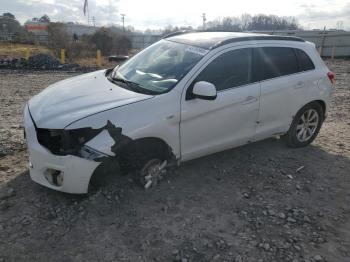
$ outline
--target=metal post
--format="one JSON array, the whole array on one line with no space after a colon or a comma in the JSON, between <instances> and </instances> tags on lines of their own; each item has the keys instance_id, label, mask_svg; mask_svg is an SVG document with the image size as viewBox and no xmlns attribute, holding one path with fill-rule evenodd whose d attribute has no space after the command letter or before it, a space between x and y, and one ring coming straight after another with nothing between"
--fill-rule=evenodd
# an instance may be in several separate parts
<instances>
[{"instance_id":1,"label":"metal post","mask_svg":"<svg viewBox=\"0 0 350 262\"><path fill-rule=\"evenodd\" d=\"M125 17L126 15L125 14L121 14L123 27L123 32L125 32L125 26L124 21L125 23Z\"/></svg>"},{"instance_id":2,"label":"metal post","mask_svg":"<svg viewBox=\"0 0 350 262\"><path fill-rule=\"evenodd\" d=\"M25 60L29 60L30 54L30 52L28 48L26 48L25 51Z\"/></svg>"},{"instance_id":3,"label":"metal post","mask_svg":"<svg viewBox=\"0 0 350 262\"><path fill-rule=\"evenodd\" d=\"M206 24L206 14L204 13L202 14L203 26L203 30L205 30Z\"/></svg>"},{"instance_id":4,"label":"metal post","mask_svg":"<svg viewBox=\"0 0 350 262\"><path fill-rule=\"evenodd\" d=\"M96 56L97 66L100 67L101 67L101 51L99 50L97 50Z\"/></svg>"},{"instance_id":5,"label":"metal post","mask_svg":"<svg viewBox=\"0 0 350 262\"><path fill-rule=\"evenodd\" d=\"M65 64L65 49L61 49L60 56L60 60L61 64Z\"/></svg>"},{"instance_id":6,"label":"metal post","mask_svg":"<svg viewBox=\"0 0 350 262\"><path fill-rule=\"evenodd\" d=\"M334 60L335 54L335 46L332 47L331 59Z\"/></svg>"},{"instance_id":7,"label":"metal post","mask_svg":"<svg viewBox=\"0 0 350 262\"><path fill-rule=\"evenodd\" d=\"M326 32L326 26L324 26L323 34L322 37L321 44L319 50L320 57L321 55L322 57L322 53L325 40L326 34L325 36Z\"/></svg>"}]
</instances>

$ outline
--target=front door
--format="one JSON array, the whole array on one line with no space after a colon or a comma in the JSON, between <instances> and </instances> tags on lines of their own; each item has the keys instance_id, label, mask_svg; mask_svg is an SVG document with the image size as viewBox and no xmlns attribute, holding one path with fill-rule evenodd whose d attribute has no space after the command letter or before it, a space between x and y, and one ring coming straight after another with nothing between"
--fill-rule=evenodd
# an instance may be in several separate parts
<instances>
[{"instance_id":1,"label":"front door","mask_svg":"<svg viewBox=\"0 0 350 262\"><path fill-rule=\"evenodd\" d=\"M254 135L258 119L260 88L260 84L255 81L255 77L252 71L253 55L253 48L241 48L222 52L213 57L204 65L202 70L193 80L182 97L181 110L180 135L181 139L181 157L183 161L220 151L236 146L247 143ZM217 98L214 100L205 100L197 98L189 98L194 84L199 81L206 81L215 85L217 90Z\"/></svg>"}]
</instances>

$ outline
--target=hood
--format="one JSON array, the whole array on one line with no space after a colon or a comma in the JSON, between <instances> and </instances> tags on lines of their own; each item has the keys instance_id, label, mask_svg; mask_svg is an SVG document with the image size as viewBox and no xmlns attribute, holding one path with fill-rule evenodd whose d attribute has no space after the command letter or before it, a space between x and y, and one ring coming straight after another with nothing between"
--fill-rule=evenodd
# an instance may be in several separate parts
<instances>
[{"instance_id":1,"label":"hood","mask_svg":"<svg viewBox=\"0 0 350 262\"><path fill-rule=\"evenodd\" d=\"M105 70L101 70L95 72L74 77L56 83L50 86L34 97L29 102L29 110L34 121L37 127L41 128L62 129L71 123L87 116L103 111L147 99L153 96L138 93L130 91L112 83L105 77Z\"/></svg>"}]
</instances>

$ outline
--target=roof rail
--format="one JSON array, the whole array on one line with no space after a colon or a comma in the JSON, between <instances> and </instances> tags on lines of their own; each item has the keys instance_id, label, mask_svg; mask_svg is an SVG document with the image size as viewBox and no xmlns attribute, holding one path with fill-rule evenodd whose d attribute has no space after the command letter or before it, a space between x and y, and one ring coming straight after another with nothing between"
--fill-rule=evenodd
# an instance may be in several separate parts
<instances>
[{"instance_id":1,"label":"roof rail","mask_svg":"<svg viewBox=\"0 0 350 262\"><path fill-rule=\"evenodd\" d=\"M179 30L181 31L178 31L171 33L168 34L161 38L163 38L163 39L179 35L190 33L197 32L195 31L183 30Z\"/></svg>"},{"instance_id":2,"label":"roof rail","mask_svg":"<svg viewBox=\"0 0 350 262\"><path fill-rule=\"evenodd\" d=\"M210 48L213 49L214 49L221 46L232 43L246 41L265 40L278 40L289 41L304 42L306 41L298 37L285 36L271 35L262 35L260 36L253 36L239 37L228 39L218 43Z\"/></svg>"}]
</instances>

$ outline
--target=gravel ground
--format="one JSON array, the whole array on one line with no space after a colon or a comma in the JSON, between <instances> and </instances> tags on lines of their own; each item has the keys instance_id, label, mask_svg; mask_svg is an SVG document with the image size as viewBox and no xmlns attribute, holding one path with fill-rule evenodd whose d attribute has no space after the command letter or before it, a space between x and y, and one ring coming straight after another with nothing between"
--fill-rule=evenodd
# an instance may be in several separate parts
<instances>
[{"instance_id":1,"label":"gravel ground","mask_svg":"<svg viewBox=\"0 0 350 262\"><path fill-rule=\"evenodd\" d=\"M244 261L350 261L350 70L350 61L336 60L327 64L336 73L337 83L331 109L318 137L312 145L299 149L290 149L279 139L270 139L185 163L180 168L169 171L164 181L155 188L145 191L135 185L129 177L110 174L103 178L102 187L85 196L75 196L49 190L30 181L26 166L27 155L22 137L22 108L26 100L49 84L73 75L60 72L0 72L0 108L1 112L0 135L0 262L7 261L231 261Z\"/></svg>"}]
</instances>

